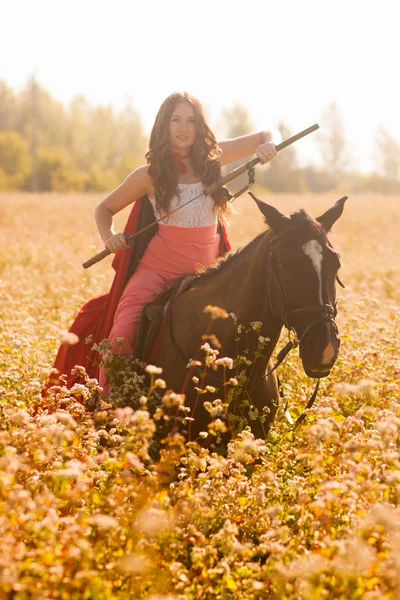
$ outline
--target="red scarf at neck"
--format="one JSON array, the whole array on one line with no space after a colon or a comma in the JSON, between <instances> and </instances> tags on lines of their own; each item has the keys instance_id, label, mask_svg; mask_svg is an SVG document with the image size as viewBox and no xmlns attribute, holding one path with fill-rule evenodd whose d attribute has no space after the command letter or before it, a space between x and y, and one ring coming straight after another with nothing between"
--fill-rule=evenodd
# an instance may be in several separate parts
<instances>
[{"instance_id":1,"label":"red scarf at neck","mask_svg":"<svg viewBox=\"0 0 400 600\"><path fill-rule=\"evenodd\" d=\"M181 173L185 173L187 172L187 168L182 159L184 158L188 158L188 155L187 155L183 157L178 153L173 153L173 156L178 168L178 169Z\"/></svg>"}]
</instances>

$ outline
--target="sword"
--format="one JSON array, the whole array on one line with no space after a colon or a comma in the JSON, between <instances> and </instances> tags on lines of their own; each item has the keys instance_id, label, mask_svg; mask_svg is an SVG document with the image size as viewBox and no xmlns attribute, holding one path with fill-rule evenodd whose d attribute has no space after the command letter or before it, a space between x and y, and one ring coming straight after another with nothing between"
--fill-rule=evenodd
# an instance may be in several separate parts
<instances>
[{"instance_id":1,"label":"sword","mask_svg":"<svg viewBox=\"0 0 400 600\"><path fill-rule=\"evenodd\" d=\"M154 221L150 224L131 235L124 231L125 240L131 246L135 237L147 230L189 204L203 195L206 196L211 195L223 186L247 171L252 171L257 164L261 162L258 156L243 165L235 169L231 172L205 188L204 191L188 201L174 209L167 214ZM291 137L276 146L277 153L278 152L300 139L319 129L319 125L315 124L310 127ZM101 261L112 252L106 248L82 264L85 269Z\"/></svg>"}]
</instances>

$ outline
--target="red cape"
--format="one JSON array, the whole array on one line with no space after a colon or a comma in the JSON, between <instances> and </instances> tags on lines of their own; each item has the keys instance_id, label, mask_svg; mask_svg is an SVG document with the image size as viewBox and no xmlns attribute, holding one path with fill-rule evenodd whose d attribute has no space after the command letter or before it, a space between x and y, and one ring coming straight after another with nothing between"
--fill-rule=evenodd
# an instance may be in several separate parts
<instances>
[{"instance_id":1,"label":"red cape","mask_svg":"<svg viewBox=\"0 0 400 600\"><path fill-rule=\"evenodd\" d=\"M113 323L115 313L126 283L134 271L139 260L137 254L139 242L135 241L133 245L124 251L116 253L112 265L116 273L110 291L89 301L82 307L69 330L78 336L79 342L74 345L61 345L53 367L61 374L67 375L67 383L68 387L80 380L79 376L72 375L71 371L75 365L82 365L90 377L98 379L99 373L99 354L91 350L92 345L101 341L109 336ZM143 214L147 211L147 220L151 211L150 223L155 218L148 197L143 197L134 204L126 225L124 231L131 235L144 226ZM220 256L231 250L224 225L220 223L219 228L221 236L220 251ZM46 387L60 383L57 375L52 375ZM157 232L157 225L152 230L151 237ZM86 339L91 335L91 342L86 345ZM142 255L145 248L142 243ZM149 240L147 237L146 246Z\"/></svg>"}]
</instances>

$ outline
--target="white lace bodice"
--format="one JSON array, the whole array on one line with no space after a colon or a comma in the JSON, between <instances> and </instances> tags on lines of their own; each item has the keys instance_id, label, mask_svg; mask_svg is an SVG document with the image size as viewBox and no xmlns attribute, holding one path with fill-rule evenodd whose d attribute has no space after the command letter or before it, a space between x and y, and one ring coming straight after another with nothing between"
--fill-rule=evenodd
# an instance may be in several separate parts
<instances>
[{"instance_id":1,"label":"white lace bodice","mask_svg":"<svg viewBox=\"0 0 400 600\"><path fill-rule=\"evenodd\" d=\"M203 194L186 206L177 211L161 222L166 225L184 227L206 227L217 223L219 208L215 206L214 199L210 196L204 196ZM192 184L178 183L178 194L173 197L170 204L169 212L184 204L201 193L205 189L202 182ZM159 219L162 215L157 212L155 205L155 199L148 197L152 204L156 218Z\"/></svg>"}]
</instances>

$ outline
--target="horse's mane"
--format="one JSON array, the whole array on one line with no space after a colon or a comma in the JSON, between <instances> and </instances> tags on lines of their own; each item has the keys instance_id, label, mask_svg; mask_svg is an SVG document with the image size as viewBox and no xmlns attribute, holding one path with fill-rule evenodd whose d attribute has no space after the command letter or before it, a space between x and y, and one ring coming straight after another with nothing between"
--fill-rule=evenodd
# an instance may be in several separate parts
<instances>
[{"instance_id":1,"label":"horse's mane","mask_svg":"<svg viewBox=\"0 0 400 600\"><path fill-rule=\"evenodd\" d=\"M219 273L238 259L245 257L250 250L257 244L262 237L267 236L272 237L272 231L269 227L267 230L260 233L256 237L243 247L234 252L230 252L225 256L220 258L208 267L206 267L196 275L196 281L213 276ZM321 224L312 217L305 209L302 208L290 214L291 228L304 231L305 235L311 238L315 235L326 234Z\"/></svg>"},{"instance_id":2,"label":"horse's mane","mask_svg":"<svg viewBox=\"0 0 400 600\"><path fill-rule=\"evenodd\" d=\"M211 265L205 268L196 274L196 281L211 276L216 275L239 258L245 256L260 239L268 234L270 230L260 232L256 237L243 247L234 252L230 252L226 255L218 259Z\"/></svg>"}]
</instances>

